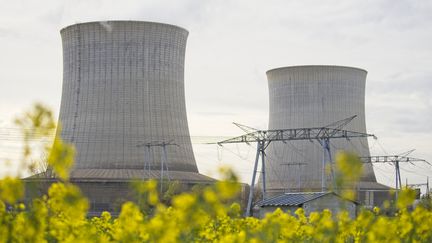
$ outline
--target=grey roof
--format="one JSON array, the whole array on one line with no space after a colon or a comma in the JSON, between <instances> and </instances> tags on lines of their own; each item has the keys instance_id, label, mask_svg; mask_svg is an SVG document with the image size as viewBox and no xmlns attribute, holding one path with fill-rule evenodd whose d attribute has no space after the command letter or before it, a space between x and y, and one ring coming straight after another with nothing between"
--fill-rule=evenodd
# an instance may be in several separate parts
<instances>
[{"instance_id":1,"label":"grey roof","mask_svg":"<svg viewBox=\"0 0 432 243\"><path fill-rule=\"evenodd\" d=\"M156 180L160 178L160 170L152 170L148 171L144 170L120 169L75 169L71 171L70 176L71 181L126 181L136 179L156 179ZM195 172L175 171L164 171L164 179L168 179L167 174L170 180L179 181L187 183L204 183L215 182L216 180L212 178ZM46 176L46 174L40 173L27 178L26 179L28 180L44 178L50 178L55 179L55 177Z\"/></svg>"},{"instance_id":2,"label":"grey roof","mask_svg":"<svg viewBox=\"0 0 432 243\"><path fill-rule=\"evenodd\" d=\"M362 190L391 190L392 188L390 187L377 182L369 181L360 181L359 183L358 181L357 187Z\"/></svg>"},{"instance_id":3,"label":"grey roof","mask_svg":"<svg viewBox=\"0 0 432 243\"><path fill-rule=\"evenodd\" d=\"M269 206L299 206L307 202L329 194L336 194L332 192L303 192L299 193L287 193L263 200L257 203L256 205L260 207Z\"/></svg>"}]
</instances>

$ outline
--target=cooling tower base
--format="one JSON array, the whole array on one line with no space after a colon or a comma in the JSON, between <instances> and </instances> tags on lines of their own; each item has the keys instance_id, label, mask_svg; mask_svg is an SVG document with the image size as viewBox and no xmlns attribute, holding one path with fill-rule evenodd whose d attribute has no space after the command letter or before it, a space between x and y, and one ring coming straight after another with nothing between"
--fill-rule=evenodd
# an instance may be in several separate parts
<instances>
[{"instance_id":1,"label":"cooling tower base","mask_svg":"<svg viewBox=\"0 0 432 243\"><path fill-rule=\"evenodd\" d=\"M127 201L133 201L138 204L140 203L137 191L133 187L133 182L145 181L151 179L160 181L160 171L131 170L121 169L76 169L71 172L70 182L79 187L89 201L89 211L88 216L96 216L105 211L109 211L113 216L117 216L121 209L121 205ZM200 186L210 185L216 182L216 180L207 176L198 173L173 171L169 172L164 171L163 181L165 189L171 184L176 183L176 192L179 193L186 191L190 191L194 186L202 185ZM58 181L56 177L51 177L46 174L38 174L25 179L24 180L26 187L26 201L28 202L33 198L46 194L50 185Z\"/></svg>"}]
</instances>

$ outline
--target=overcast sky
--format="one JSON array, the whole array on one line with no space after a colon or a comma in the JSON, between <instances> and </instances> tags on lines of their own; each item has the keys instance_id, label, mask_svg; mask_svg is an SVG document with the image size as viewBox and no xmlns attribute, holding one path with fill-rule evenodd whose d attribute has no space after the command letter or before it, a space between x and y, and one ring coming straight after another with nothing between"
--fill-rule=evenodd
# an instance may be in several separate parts
<instances>
[{"instance_id":1,"label":"overcast sky","mask_svg":"<svg viewBox=\"0 0 432 243\"><path fill-rule=\"evenodd\" d=\"M10 128L13 116L38 101L48 104L58 114L61 96L62 76L62 51L59 30L68 25L89 21L110 20L141 20L162 22L181 26L189 30L186 58L185 78L187 110L191 136L225 136L240 135L241 131L230 123L234 121L262 129L267 128L268 116L268 91L265 71L276 67L309 64L327 64L359 67L368 70L366 97L366 118L368 132L376 134L379 138L378 142L370 140L371 151L375 154L396 154L411 149L416 149L412 156L432 160L432 1L380 0L350 1L346 0L216 1L193 0L179 1L146 0L128 1L87 1L82 0L66 1L54 0L50 1L0 0L0 131ZM194 144L194 149L200 171L211 175L215 174L215 168L223 164L230 164L237 169L244 181L249 181L254 151L249 146L234 146L218 152L215 146ZM401 172L403 180L408 177L411 182L424 182L427 175L432 175L432 168L426 165L421 165L424 169L407 164ZM5 166L1 161L7 158L15 158L18 152L5 133L0 134L0 171L6 171ZM393 184L393 173L391 165L382 165L375 170L379 181L389 185Z\"/></svg>"}]
</instances>

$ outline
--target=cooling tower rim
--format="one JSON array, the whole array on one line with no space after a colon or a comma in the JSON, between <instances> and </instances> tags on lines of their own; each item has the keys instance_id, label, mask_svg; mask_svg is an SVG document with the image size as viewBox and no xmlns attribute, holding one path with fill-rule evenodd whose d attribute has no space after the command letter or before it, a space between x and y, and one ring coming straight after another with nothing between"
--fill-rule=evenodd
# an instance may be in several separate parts
<instances>
[{"instance_id":1,"label":"cooling tower rim","mask_svg":"<svg viewBox=\"0 0 432 243\"><path fill-rule=\"evenodd\" d=\"M266 74L268 74L272 72L286 70L302 68L306 69L307 68L315 68L319 67L326 68L338 68L345 69L356 70L364 72L367 74L367 72L365 69L354 67L339 65L296 65L292 66L287 66L270 69L271 70L266 71Z\"/></svg>"},{"instance_id":2,"label":"cooling tower rim","mask_svg":"<svg viewBox=\"0 0 432 243\"><path fill-rule=\"evenodd\" d=\"M189 33L190 32L186 29L177 25L169 24L160 22L150 21L130 20L102 20L100 21L93 21L78 23L73 24L63 27L60 31L60 33L62 33L68 29L74 27L74 26L91 24L102 23L110 23L114 22L119 23L144 23L149 24L160 25L169 27L173 27L185 31L188 35Z\"/></svg>"}]
</instances>

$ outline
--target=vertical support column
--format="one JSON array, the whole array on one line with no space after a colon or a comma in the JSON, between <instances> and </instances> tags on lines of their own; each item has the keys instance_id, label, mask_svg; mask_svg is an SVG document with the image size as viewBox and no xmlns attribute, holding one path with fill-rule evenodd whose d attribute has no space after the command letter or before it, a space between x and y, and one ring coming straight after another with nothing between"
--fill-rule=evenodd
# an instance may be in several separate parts
<instances>
[{"instance_id":1,"label":"vertical support column","mask_svg":"<svg viewBox=\"0 0 432 243\"><path fill-rule=\"evenodd\" d=\"M170 145L168 144L163 144L163 158L165 169L166 169L166 173L168 181L170 181L170 177L169 172L168 165L167 152L166 145Z\"/></svg>"},{"instance_id":2,"label":"vertical support column","mask_svg":"<svg viewBox=\"0 0 432 243\"><path fill-rule=\"evenodd\" d=\"M247 217L251 216L252 201L253 199L254 186L256 177L257 169L260 153L260 144L258 141L257 146L257 151L256 156L253 173L252 178L252 182L251 182L249 195L248 202L245 215Z\"/></svg>"},{"instance_id":3,"label":"vertical support column","mask_svg":"<svg viewBox=\"0 0 432 243\"><path fill-rule=\"evenodd\" d=\"M149 143L145 144L139 144L135 146L138 147L144 147L144 158L143 171L142 180L146 180L145 176L147 175L147 180L149 180L151 176L150 174L151 166L152 162L153 164L153 158L151 148L151 144Z\"/></svg>"},{"instance_id":4,"label":"vertical support column","mask_svg":"<svg viewBox=\"0 0 432 243\"><path fill-rule=\"evenodd\" d=\"M327 189L326 170L326 166L327 162L328 162L330 166L330 170L333 189L337 190L336 186L334 170L333 169L332 158L330 148L330 142L329 138L323 138L325 139L320 139L318 140L321 145L323 149L322 169L322 179L321 177L322 183L322 191L326 191Z\"/></svg>"},{"instance_id":5,"label":"vertical support column","mask_svg":"<svg viewBox=\"0 0 432 243\"><path fill-rule=\"evenodd\" d=\"M147 150L147 157L145 167L145 172L147 172L147 179L150 179L150 173L151 163L153 162L150 145L148 145L146 146Z\"/></svg>"},{"instance_id":6,"label":"vertical support column","mask_svg":"<svg viewBox=\"0 0 432 243\"><path fill-rule=\"evenodd\" d=\"M298 178L298 192L300 192L301 188L301 165L303 164L299 163L298 166L298 176L297 174Z\"/></svg>"},{"instance_id":7,"label":"vertical support column","mask_svg":"<svg viewBox=\"0 0 432 243\"><path fill-rule=\"evenodd\" d=\"M396 200L398 197L398 195L401 184L400 185L400 180L399 175L400 177L399 170L399 162L397 158L395 161L395 179L396 195Z\"/></svg>"},{"instance_id":8,"label":"vertical support column","mask_svg":"<svg viewBox=\"0 0 432 243\"><path fill-rule=\"evenodd\" d=\"M258 143L260 143L260 148L262 163L262 177L263 195L263 201L266 197L266 180L265 163L265 142L263 141Z\"/></svg>"},{"instance_id":9,"label":"vertical support column","mask_svg":"<svg viewBox=\"0 0 432 243\"><path fill-rule=\"evenodd\" d=\"M321 182L321 186L322 190L320 191L324 192L326 190L326 186L325 169L325 165L326 155L324 143L324 140L318 140L320 144L323 148L324 149L322 159L322 165Z\"/></svg>"},{"instance_id":10,"label":"vertical support column","mask_svg":"<svg viewBox=\"0 0 432 243\"><path fill-rule=\"evenodd\" d=\"M149 159L150 158L148 166L148 169L149 179L151 175L152 165L153 163L154 165L154 155L153 151L149 145L149 157L150 155Z\"/></svg>"},{"instance_id":11,"label":"vertical support column","mask_svg":"<svg viewBox=\"0 0 432 243\"><path fill-rule=\"evenodd\" d=\"M162 197L163 187L163 175L164 167L163 169L164 165L164 159L165 159L164 155L162 155L160 169L160 192ZM162 145L162 150L164 150L165 146L165 144Z\"/></svg>"},{"instance_id":12,"label":"vertical support column","mask_svg":"<svg viewBox=\"0 0 432 243\"><path fill-rule=\"evenodd\" d=\"M399 184L400 189L402 189L402 185L401 180L400 170L399 161L395 162L397 163L398 176Z\"/></svg>"},{"instance_id":13,"label":"vertical support column","mask_svg":"<svg viewBox=\"0 0 432 243\"><path fill-rule=\"evenodd\" d=\"M328 156L328 160L330 167L331 178L334 191L336 191L337 193L338 189L336 183L335 172L333 166L333 162L331 154L330 141L331 140L327 138L326 140L325 138L326 149Z\"/></svg>"}]
</instances>

